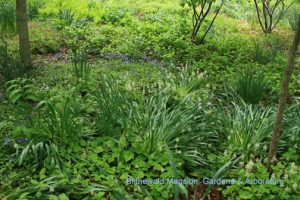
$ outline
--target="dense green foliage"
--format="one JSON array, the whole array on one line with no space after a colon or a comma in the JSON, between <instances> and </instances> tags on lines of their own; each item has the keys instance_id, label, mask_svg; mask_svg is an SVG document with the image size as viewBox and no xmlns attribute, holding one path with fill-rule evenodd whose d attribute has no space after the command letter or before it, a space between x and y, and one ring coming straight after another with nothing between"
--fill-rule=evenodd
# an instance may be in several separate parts
<instances>
[{"instance_id":1,"label":"dense green foliage","mask_svg":"<svg viewBox=\"0 0 300 200\"><path fill-rule=\"evenodd\" d=\"M219 7L214 4L201 25L200 35L195 36L195 40L201 40L201 35L208 33L201 44L191 42L193 26L193 3L199 8L201 1L183 1L157 0L153 1L107 0L103 1L87 0L28 0L29 29L32 53L35 61L33 70L29 72L17 61L18 39L15 35L15 21L14 0L0 0L0 145L0 199L14 200L19 199L49 199L53 200L74 199L144 199L151 200L216 198L237 199L299 199L300 163L300 77L299 58L290 85L290 94L284 120L277 161L270 176L265 166L274 120L281 77L287 60L287 52L295 27L300 5L296 3L287 11L271 34L265 36L258 22L253 1L224 1L212 27L208 29ZM270 179L284 180L282 184L204 184L204 178L225 179ZM133 184L129 182L130 178L153 180L182 179L188 178L198 180L198 184Z\"/></svg>"}]
</instances>

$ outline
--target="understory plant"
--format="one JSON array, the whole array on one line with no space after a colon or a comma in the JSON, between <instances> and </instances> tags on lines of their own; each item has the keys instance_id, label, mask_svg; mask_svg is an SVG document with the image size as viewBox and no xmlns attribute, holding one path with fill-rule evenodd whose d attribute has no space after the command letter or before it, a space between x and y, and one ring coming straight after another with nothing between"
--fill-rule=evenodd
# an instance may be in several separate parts
<instances>
[{"instance_id":1,"label":"understory plant","mask_svg":"<svg viewBox=\"0 0 300 200\"><path fill-rule=\"evenodd\" d=\"M78 19L76 19L74 11L73 11L70 9L68 9L60 8L58 13L58 17L60 21L59 22L58 24L60 25L59 28L60 29L62 29L68 26L70 26Z\"/></svg>"},{"instance_id":2,"label":"understory plant","mask_svg":"<svg viewBox=\"0 0 300 200\"><path fill-rule=\"evenodd\" d=\"M139 134L143 139L143 143L146 150L150 153L159 152L163 151L167 148L169 148L175 157L179 157L185 160L192 165L203 165L207 164L204 152L208 150L209 144L215 140L216 136L214 132L207 129L206 123L204 119L205 114L201 112L201 107L198 103L193 103L189 97L175 103L170 98L170 96L162 92L149 98L140 104L133 115L130 124L130 128L135 134Z\"/></svg>"},{"instance_id":3,"label":"understory plant","mask_svg":"<svg viewBox=\"0 0 300 200\"><path fill-rule=\"evenodd\" d=\"M287 150L289 147L293 147L295 151L300 153L300 144L299 146L300 138L300 99L298 98L299 99L295 99L295 103L293 105L289 106L283 119L283 132L281 136L281 138L279 146L279 152L283 152Z\"/></svg>"},{"instance_id":4,"label":"understory plant","mask_svg":"<svg viewBox=\"0 0 300 200\"><path fill-rule=\"evenodd\" d=\"M45 0L29 0L28 3L28 9L27 14L30 19L31 19L35 18L39 16L39 11L45 4Z\"/></svg>"},{"instance_id":5,"label":"understory plant","mask_svg":"<svg viewBox=\"0 0 300 200\"><path fill-rule=\"evenodd\" d=\"M75 199L79 199L81 197L86 196L92 193L103 193L107 191L112 191L107 186L93 183L94 184L87 184L78 182L75 178L71 179L64 175L57 176L52 176L45 178L41 180L37 180L31 179L31 185L21 188L17 188L13 191L9 193L2 194L5 199L10 200L34 199L39 199L60 200L68 200L70 196ZM46 176L42 170L39 177ZM100 196L96 194L93 198L99 198Z\"/></svg>"},{"instance_id":6,"label":"understory plant","mask_svg":"<svg viewBox=\"0 0 300 200\"><path fill-rule=\"evenodd\" d=\"M109 133L132 135L139 135L142 139L145 148L149 154L164 151L167 146L176 157L181 157L193 164L200 165L206 165L205 158L203 151L206 151L208 144L215 140L216 136L214 132L207 129L205 118L205 113L201 110L203 105L199 102L193 101L190 96L174 101L175 98L163 91L156 94L152 93L146 98L134 99L129 92L122 91L117 84L112 82L110 78L104 78L100 81L99 90L93 95L97 104L97 125L102 134Z\"/></svg>"},{"instance_id":7,"label":"understory plant","mask_svg":"<svg viewBox=\"0 0 300 200\"><path fill-rule=\"evenodd\" d=\"M165 151L157 154L150 154L146 151L142 142L142 138L138 136L130 136L121 135L117 140L110 137L95 138L93 141L88 141L88 154L86 158L86 164L90 171L90 175L96 182L105 183L112 188L117 187L120 192L124 194L124 200L126 193L134 199L142 199L146 198L153 199L167 199L173 196L174 189L172 184L141 184L135 180L140 179L154 180L161 179L168 179L184 177L183 166L183 160L176 158L172 160L176 163L176 168L177 176L175 176L173 167L170 162L169 154ZM84 170L80 164L75 165L75 170L80 172ZM120 190L122 188L126 190L125 195L124 191ZM106 192L103 197L108 194ZM111 196L112 192L108 195Z\"/></svg>"},{"instance_id":8,"label":"understory plant","mask_svg":"<svg viewBox=\"0 0 300 200\"><path fill-rule=\"evenodd\" d=\"M162 81L159 81L158 86L160 90L162 89L170 93L174 96L175 101L179 100L180 101L186 97L186 96L190 96L192 101L196 102L199 101L202 103L207 102L209 97L207 89L205 87L205 80L204 78L205 72L202 72L194 67L190 66L185 66L185 67L178 69L174 70L174 72L169 70L163 71L163 76ZM158 91L156 91L152 93L156 93Z\"/></svg>"},{"instance_id":9,"label":"understory plant","mask_svg":"<svg viewBox=\"0 0 300 200\"><path fill-rule=\"evenodd\" d=\"M112 133L117 134L121 133L125 129L130 118L131 109L133 102L132 98L119 86L113 82L113 79L111 75L107 76L100 76L100 79L98 83L97 90L93 93L92 97L96 102L96 125L101 134L107 134Z\"/></svg>"},{"instance_id":10,"label":"understory plant","mask_svg":"<svg viewBox=\"0 0 300 200\"><path fill-rule=\"evenodd\" d=\"M253 104L258 104L259 102L262 98L265 93L267 88L267 84L262 73L256 73L251 70L248 69L248 70L241 74L240 75L237 79L236 83L235 84L236 92L246 103Z\"/></svg>"},{"instance_id":11,"label":"understory plant","mask_svg":"<svg viewBox=\"0 0 300 200\"><path fill-rule=\"evenodd\" d=\"M227 178L234 178L235 180L234 184L227 186L222 192L223 195L230 200L237 199L252 199L256 200L261 199L269 199L267 200L276 199L298 199L299 195L299 178L300 173L299 166L294 163L287 163L283 157L283 161L276 164L273 168L273 172L270 178L270 175L266 167L263 163L259 162L254 162L251 160L246 163L240 165L239 168L233 169L228 173ZM266 182L265 184L262 184L262 180Z\"/></svg>"},{"instance_id":12,"label":"understory plant","mask_svg":"<svg viewBox=\"0 0 300 200\"><path fill-rule=\"evenodd\" d=\"M21 77L25 76L26 72L26 71L25 67L14 58L12 58L9 54L7 41L0 36L0 77L1 75L4 79L4 81L8 81Z\"/></svg>"},{"instance_id":13,"label":"understory plant","mask_svg":"<svg viewBox=\"0 0 300 200\"><path fill-rule=\"evenodd\" d=\"M7 82L6 83L6 92L9 102L14 103L12 104L19 103L27 103L31 101L34 102L38 102L40 98L39 99L39 95L36 90L31 80L24 78L18 78Z\"/></svg>"},{"instance_id":14,"label":"understory plant","mask_svg":"<svg viewBox=\"0 0 300 200\"><path fill-rule=\"evenodd\" d=\"M272 131L274 116L274 112L272 107L260 108L257 105L245 104L240 105L234 104L231 110L224 109L221 113L219 118L219 122L220 128L224 135L225 143L228 154L236 153L243 156L246 160L250 156L264 156L265 151L270 141Z\"/></svg>"},{"instance_id":15,"label":"understory plant","mask_svg":"<svg viewBox=\"0 0 300 200\"><path fill-rule=\"evenodd\" d=\"M0 39L3 35L3 32L14 32L15 30L15 23L16 19L15 10L15 5L14 1L8 0L1 0L0 3L0 29L1 27Z\"/></svg>"},{"instance_id":16,"label":"understory plant","mask_svg":"<svg viewBox=\"0 0 300 200\"><path fill-rule=\"evenodd\" d=\"M90 66L88 63L88 55L86 51L82 50L74 50L71 57L73 74L74 74L77 79L77 82L83 81L87 81L89 79L91 68L90 70Z\"/></svg>"},{"instance_id":17,"label":"understory plant","mask_svg":"<svg viewBox=\"0 0 300 200\"><path fill-rule=\"evenodd\" d=\"M53 97L48 100L40 102L32 111L32 119L31 124L24 125L16 128L13 135L17 138L23 138L27 140L16 147L18 156L19 164L30 161L31 159L35 159L35 162L49 169L55 169L53 168L63 169L62 152L66 152L67 150L70 152L75 151L78 147L78 143L81 136L77 125L76 106L69 98Z\"/></svg>"},{"instance_id":18,"label":"understory plant","mask_svg":"<svg viewBox=\"0 0 300 200\"><path fill-rule=\"evenodd\" d=\"M296 31L297 27L297 21L299 13L299 6L295 6L295 8L291 9L291 11L287 17L289 19L287 19L290 26L293 31Z\"/></svg>"}]
</instances>

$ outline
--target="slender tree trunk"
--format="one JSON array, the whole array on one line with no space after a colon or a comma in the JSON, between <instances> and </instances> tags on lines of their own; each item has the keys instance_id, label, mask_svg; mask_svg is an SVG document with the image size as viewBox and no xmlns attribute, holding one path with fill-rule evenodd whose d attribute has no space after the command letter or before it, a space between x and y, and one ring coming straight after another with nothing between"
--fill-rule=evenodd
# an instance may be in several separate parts
<instances>
[{"instance_id":1,"label":"slender tree trunk","mask_svg":"<svg viewBox=\"0 0 300 200\"><path fill-rule=\"evenodd\" d=\"M277 110L275 122L273 130L272 138L269 150L267 166L271 172L270 164L271 165L274 158L276 158L276 155L278 147L282 122L286 101L288 94L288 87L289 83L294 67L300 40L300 14L298 17L298 24L296 33L291 48L290 46L288 61L287 66L284 73L281 85L281 90L278 105L278 110Z\"/></svg>"},{"instance_id":2,"label":"slender tree trunk","mask_svg":"<svg viewBox=\"0 0 300 200\"><path fill-rule=\"evenodd\" d=\"M19 37L19 44L20 58L21 64L22 64L26 67L31 67L32 65L30 50L30 45L28 28L27 11L26 4L26 0L16 0L16 21L17 29Z\"/></svg>"}]
</instances>

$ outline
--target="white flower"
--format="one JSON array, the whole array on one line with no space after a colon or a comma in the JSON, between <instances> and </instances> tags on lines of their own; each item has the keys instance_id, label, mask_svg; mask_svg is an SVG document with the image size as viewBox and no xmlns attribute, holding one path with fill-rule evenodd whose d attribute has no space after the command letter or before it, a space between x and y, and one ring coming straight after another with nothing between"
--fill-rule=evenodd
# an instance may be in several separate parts
<instances>
[{"instance_id":1,"label":"white flower","mask_svg":"<svg viewBox=\"0 0 300 200\"><path fill-rule=\"evenodd\" d=\"M203 77L204 75L204 73L199 73L198 76L199 79Z\"/></svg>"},{"instance_id":2,"label":"white flower","mask_svg":"<svg viewBox=\"0 0 300 200\"><path fill-rule=\"evenodd\" d=\"M295 170L296 172L297 168L297 167L294 161L293 163L292 161L291 165L291 169Z\"/></svg>"},{"instance_id":3,"label":"white flower","mask_svg":"<svg viewBox=\"0 0 300 200\"><path fill-rule=\"evenodd\" d=\"M239 166L243 167L244 166L244 162L239 162Z\"/></svg>"},{"instance_id":4,"label":"white flower","mask_svg":"<svg viewBox=\"0 0 300 200\"><path fill-rule=\"evenodd\" d=\"M54 192L54 189L51 185L49 188L49 192Z\"/></svg>"},{"instance_id":5,"label":"white flower","mask_svg":"<svg viewBox=\"0 0 300 200\"><path fill-rule=\"evenodd\" d=\"M267 146L265 144L263 147L264 152L265 151L267 150Z\"/></svg>"},{"instance_id":6,"label":"white flower","mask_svg":"<svg viewBox=\"0 0 300 200\"><path fill-rule=\"evenodd\" d=\"M224 153L225 157L227 154L227 150L225 150Z\"/></svg>"},{"instance_id":7,"label":"white flower","mask_svg":"<svg viewBox=\"0 0 300 200\"><path fill-rule=\"evenodd\" d=\"M272 173L271 178L271 179L275 179L276 178L274 173Z\"/></svg>"},{"instance_id":8,"label":"white flower","mask_svg":"<svg viewBox=\"0 0 300 200\"><path fill-rule=\"evenodd\" d=\"M263 163L267 163L267 158L266 156L263 160Z\"/></svg>"},{"instance_id":9,"label":"white flower","mask_svg":"<svg viewBox=\"0 0 300 200\"><path fill-rule=\"evenodd\" d=\"M296 182L295 182L292 186L294 190L296 190L298 186Z\"/></svg>"},{"instance_id":10,"label":"white flower","mask_svg":"<svg viewBox=\"0 0 300 200\"><path fill-rule=\"evenodd\" d=\"M197 148L194 152L194 154L195 156L199 154L198 153Z\"/></svg>"},{"instance_id":11,"label":"white flower","mask_svg":"<svg viewBox=\"0 0 300 200\"><path fill-rule=\"evenodd\" d=\"M295 163L293 162L292 162L290 170L289 169L290 174L296 174L297 172L297 167Z\"/></svg>"},{"instance_id":12,"label":"white flower","mask_svg":"<svg viewBox=\"0 0 300 200\"><path fill-rule=\"evenodd\" d=\"M243 153L241 156L241 159L244 159L245 157L245 155Z\"/></svg>"},{"instance_id":13,"label":"white flower","mask_svg":"<svg viewBox=\"0 0 300 200\"><path fill-rule=\"evenodd\" d=\"M287 187L284 189L288 192L290 192L292 190L288 187Z\"/></svg>"},{"instance_id":14,"label":"white flower","mask_svg":"<svg viewBox=\"0 0 300 200\"><path fill-rule=\"evenodd\" d=\"M254 164L252 160L250 160L247 164L245 168L246 170L251 171L253 167Z\"/></svg>"},{"instance_id":15,"label":"white flower","mask_svg":"<svg viewBox=\"0 0 300 200\"><path fill-rule=\"evenodd\" d=\"M271 163L273 163L277 161L276 157L274 155L272 159L271 158Z\"/></svg>"},{"instance_id":16,"label":"white flower","mask_svg":"<svg viewBox=\"0 0 300 200\"><path fill-rule=\"evenodd\" d=\"M247 149L250 149L251 145L249 143L247 146Z\"/></svg>"},{"instance_id":17,"label":"white flower","mask_svg":"<svg viewBox=\"0 0 300 200\"><path fill-rule=\"evenodd\" d=\"M163 147L161 144L159 145L158 146L158 150L161 151L162 151Z\"/></svg>"}]
</instances>

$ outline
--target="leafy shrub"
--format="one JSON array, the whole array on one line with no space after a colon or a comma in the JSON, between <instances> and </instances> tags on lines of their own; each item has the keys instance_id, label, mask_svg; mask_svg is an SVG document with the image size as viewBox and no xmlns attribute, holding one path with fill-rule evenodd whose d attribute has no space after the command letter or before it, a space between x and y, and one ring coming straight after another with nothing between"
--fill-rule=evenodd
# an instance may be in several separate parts
<instances>
[{"instance_id":1,"label":"leafy shrub","mask_svg":"<svg viewBox=\"0 0 300 200\"><path fill-rule=\"evenodd\" d=\"M69 26L71 27L67 27L63 30L62 34L63 42L62 40L63 45L67 47L73 51L75 51L79 49L87 49L88 38L91 34L88 28L87 27L83 27Z\"/></svg>"},{"instance_id":2,"label":"leafy shrub","mask_svg":"<svg viewBox=\"0 0 300 200\"><path fill-rule=\"evenodd\" d=\"M247 70L247 71L240 75L239 76L235 84L237 94L247 103L256 104L258 104L261 99L265 93L267 88L267 84L262 73L257 74L257 75L251 70Z\"/></svg>"},{"instance_id":3,"label":"leafy shrub","mask_svg":"<svg viewBox=\"0 0 300 200\"><path fill-rule=\"evenodd\" d=\"M61 34L53 29L51 26L42 22L38 22L34 21L36 22L31 22L29 31L31 38L31 49L32 53L37 54L43 54L56 53L60 51L62 46L61 45L62 43L61 38Z\"/></svg>"},{"instance_id":4,"label":"leafy shrub","mask_svg":"<svg viewBox=\"0 0 300 200\"><path fill-rule=\"evenodd\" d=\"M85 34L86 38L85 43L86 43L86 47L85 47L89 52L89 54L93 54L95 55L99 54L104 47L109 45L110 43L111 36L104 34L106 27L102 25L101 29L95 28L96 29L91 29Z\"/></svg>"},{"instance_id":5,"label":"leafy shrub","mask_svg":"<svg viewBox=\"0 0 300 200\"><path fill-rule=\"evenodd\" d=\"M129 18L130 18L128 14L128 11L126 9L122 9L114 10L110 9L106 11L104 15L103 15L101 19L103 23L109 22L113 24L115 24L123 21Z\"/></svg>"}]
</instances>

